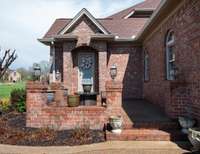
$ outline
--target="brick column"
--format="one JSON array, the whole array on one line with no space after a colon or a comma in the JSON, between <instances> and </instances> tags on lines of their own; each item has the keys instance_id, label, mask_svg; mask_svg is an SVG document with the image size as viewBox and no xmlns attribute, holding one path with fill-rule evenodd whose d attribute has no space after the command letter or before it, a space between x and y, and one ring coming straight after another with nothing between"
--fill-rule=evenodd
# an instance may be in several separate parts
<instances>
[{"instance_id":1,"label":"brick column","mask_svg":"<svg viewBox=\"0 0 200 154\"><path fill-rule=\"evenodd\" d=\"M107 68L107 43L103 41L98 41L94 42L90 45L98 51L98 69L99 75L98 73L99 79L99 92L104 91L105 91L105 83L107 79L107 71L108 73Z\"/></svg>"},{"instance_id":2,"label":"brick column","mask_svg":"<svg viewBox=\"0 0 200 154\"><path fill-rule=\"evenodd\" d=\"M107 78L107 54L106 50L105 52L101 52L100 50L99 55L99 91L102 92L100 91L105 91L105 82Z\"/></svg>"},{"instance_id":3,"label":"brick column","mask_svg":"<svg viewBox=\"0 0 200 154\"><path fill-rule=\"evenodd\" d=\"M107 108L121 108L122 106L122 90L123 86L122 82L114 81L107 81L106 84L106 94Z\"/></svg>"},{"instance_id":4,"label":"brick column","mask_svg":"<svg viewBox=\"0 0 200 154\"><path fill-rule=\"evenodd\" d=\"M46 94L47 90L47 85L43 85L42 83L38 82L27 82L26 89L26 124L27 127L34 127L38 128L43 126L42 119L44 118L42 112L42 107L43 109L46 105L47 107L47 98Z\"/></svg>"},{"instance_id":5,"label":"brick column","mask_svg":"<svg viewBox=\"0 0 200 154\"><path fill-rule=\"evenodd\" d=\"M73 93L72 90L72 78L73 64L72 55L71 51L75 48L75 42L65 42L63 45L63 80L64 86L67 90L68 89L69 94Z\"/></svg>"}]
</instances>

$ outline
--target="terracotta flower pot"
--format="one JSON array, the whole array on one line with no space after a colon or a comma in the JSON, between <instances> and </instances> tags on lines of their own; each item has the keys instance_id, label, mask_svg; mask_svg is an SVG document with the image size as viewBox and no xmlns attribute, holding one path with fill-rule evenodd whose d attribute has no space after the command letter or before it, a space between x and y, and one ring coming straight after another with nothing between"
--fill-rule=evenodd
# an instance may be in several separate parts
<instances>
[{"instance_id":1,"label":"terracotta flower pot","mask_svg":"<svg viewBox=\"0 0 200 154\"><path fill-rule=\"evenodd\" d=\"M75 107L79 106L80 102L80 97L77 95L69 95L68 98L68 106L71 107Z\"/></svg>"}]
</instances>

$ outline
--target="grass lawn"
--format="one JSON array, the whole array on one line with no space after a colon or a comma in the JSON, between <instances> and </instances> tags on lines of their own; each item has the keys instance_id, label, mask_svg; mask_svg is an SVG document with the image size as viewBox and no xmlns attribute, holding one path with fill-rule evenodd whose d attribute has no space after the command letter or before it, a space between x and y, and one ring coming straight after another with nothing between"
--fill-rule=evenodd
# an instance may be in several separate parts
<instances>
[{"instance_id":1,"label":"grass lawn","mask_svg":"<svg viewBox=\"0 0 200 154\"><path fill-rule=\"evenodd\" d=\"M25 88L25 83L24 82L21 82L17 83L0 83L0 98L6 98L10 97L10 92L14 89Z\"/></svg>"}]
</instances>

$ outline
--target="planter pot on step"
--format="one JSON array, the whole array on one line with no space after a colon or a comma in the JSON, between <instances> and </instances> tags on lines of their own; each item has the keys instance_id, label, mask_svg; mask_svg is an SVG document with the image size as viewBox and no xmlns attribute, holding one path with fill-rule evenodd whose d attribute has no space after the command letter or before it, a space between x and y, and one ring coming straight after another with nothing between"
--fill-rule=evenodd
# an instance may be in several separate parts
<instances>
[{"instance_id":1,"label":"planter pot on step","mask_svg":"<svg viewBox=\"0 0 200 154\"><path fill-rule=\"evenodd\" d=\"M194 151L198 150L197 151L200 150L200 128L189 128L189 130L188 137L190 141L193 146L193 150L196 150Z\"/></svg>"},{"instance_id":2,"label":"planter pot on step","mask_svg":"<svg viewBox=\"0 0 200 154\"><path fill-rule=\"evenodd\" d=\"M122 130L122 120L121 116L111 116L109 119L109 123L112 128L111 132L117 134L121 134Z\"/></svg>"},{"instance_id":3,"label":"planter pot on step","mask_svg":"<svg viewBox=\"0 0 200 154\"><path fill-rule=\"evenodd\" d=\"M92 84L84 84L82 85L83 87L83 91L86 93L90 93L91 92Z\"/></svg>"},{"instance_id":4,"label":"planter pot on step","mask_svg":"<svg viewBox=\"0 0 200 154\"><path fill-rule=\"evenodd\" d=\"M78 107L80 103L80 99L79 95L69 95L68 98L68 106L71 107Z\"/></svg>"},{"instance_id":5,"label":"planter pot on step","mask_svg":"<svg viewBox=\"0 0 200 154\"><path fill-rule=\"evenodd\" d=\"M184 134L188 134L188 129L193 127L195 123L195 120L191 118L187 117L179 117L179 122L182 128L182 131Z\"/></svg>"}]
</instances>

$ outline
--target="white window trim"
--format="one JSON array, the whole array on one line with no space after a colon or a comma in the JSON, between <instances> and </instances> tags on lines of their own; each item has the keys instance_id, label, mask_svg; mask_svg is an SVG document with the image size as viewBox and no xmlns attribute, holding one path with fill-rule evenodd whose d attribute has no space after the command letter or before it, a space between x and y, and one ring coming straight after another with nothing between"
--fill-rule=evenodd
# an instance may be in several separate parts
<instances>
[{"instance_id":1,"label":"white window trim","mask_svg":"<svg viewBox=\"0 0 200 154\"><path fill-rule=\"evenodd\" d=\"M170 69L170 64L175 62L175 57L172 58L174 59L170 59L169 54L170 50L169 52L170 47L173 47L175 45L175 41L174 36L173 36L172 40L168 41L170 39L168 39L171 33L173 33L173 31L169 31L166 38L166 50L165 48L166 52L166 70L167 80L174 80L174 77L169 73L174 70L172 69Z\"/></svg>"}]
</instances>

